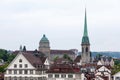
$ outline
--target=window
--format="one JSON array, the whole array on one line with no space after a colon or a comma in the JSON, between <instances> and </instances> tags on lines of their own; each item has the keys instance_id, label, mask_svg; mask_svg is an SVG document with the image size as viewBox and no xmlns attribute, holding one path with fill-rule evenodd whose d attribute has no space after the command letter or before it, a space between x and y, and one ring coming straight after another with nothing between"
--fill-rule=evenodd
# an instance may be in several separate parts
<instances>
[{"instance_id":1,"label":"window","mask_svg":"<svg viewBox=\"0 0 120 80\"><path fill-rule=\"evenodd\" d=\"M28 70L24 70L24 74L28 74Z\"/></svg>"},{"instance_id":2,"label":"window","mask_svg":"<svg viewBox=\"0 0 120 80\"><path fill-rule=\"evenodd\" d=\"M26 78L25 76L25 80L28 80L27 76Z\"/></svg>"},{"instance_id":3,"label":"window","mask_svg":"<svg viewBox=\"0 0 120 80\"><path fill-rule=\"evenodd\" d=\"M30 70L30 74L33 74L33 70Z\"/></svg>"},{"instance_id":4,"label":"window","mask_svg":"<svg viewBox=\"0 0 120 80\"><path fill-rule=\"evenodd\" d=\"M19 70L19 74L22 74L22 70Z\"/></svg>"},{"instance_id":5,"label":"window","mask_svg":"<svg viewBox=\"0 0 120 80\"><path fill-rule=\"evenodd\" d=\"M19 64L19 68L22 68L22 64Z\"/></svg>"},{"instance_id":6,"label":"window","mask_svg":"<svg viewBox=\"0 0 120 80\"><path fill-rule=\"evenodd\" d=\"M8 74L12 74L12 70L8 70Z\"/></svg>"},{"instance_id":7,"label":"window","mask_svg":"<svg viewBox=\"0 0 120 80\"><path fill-rule=\"evenodd\" d=\"M25 64L25 68L29 67L27 66L29 65Z\"/></svg>"},{"instance_id":8,"label":"window","mask_svg":"<svg viewBox=\"0 0 120 80\"><path fill-rule=\"evenodd\" d=\"M82 53L84 53L84 48L82 46Z\"/></svg>"},{"instance_id":9,"label":"window","mask_svg":"<svg viewBox=\"0 0 120 80\"><path fill-rule=\"evenodd\" d=\"M114 80L120 80L120 77L116 77L116 79Z\"/></svg>"},{"instance_id":10,"label":"window","mask_svg":"<svg viewBox=\"0 0 120 80\"><path fill-rule=\"evenodd\" d=\"M10 80L12 80L10 76L9 79Z\"/></svg>"},{"instance_id":11,"label":"window","mask_svg":"<svg viewBox=\"0 0 120 80\"><path fill-rule=\"evenodd\" d=\"M15 76L13 80L17 80L17 76L16 78Z\"/></svg>"},{"instance_id":12,"label":"window","mask_svg":"<svg viewBox=\"0 0 120 80\"><path fill-rule=\"evenodd\" d=\"M22 61L22 59L19 59L20 64Z\"/></svg>"},{"instance_id":13,"label":"window","mask_svg":"<svg viewBox=\"0 0 120 80\"><path fill-rule=\"evenodd\" d=\"M65 74L61 74L61 78L66 78L66 75Z\"/></svg>"},{"instance_id":14,"label":"window","mask_svg":"<svg viewBox=\"0 0 120 80\"><path fill-rule=\"evenodd\" d=\"M88 52L88 47L86 47L86 52Z\"/></svg>"},{"instance_id":15,"label":"window","mask_svg":"<svg viewBox=\"0 0 120 80\"><path fill-rule=\"evenodd\" d=\"M22 77L20 75L19 80L22 80Z\"/></svg>"},{"instance_id":16,"label":"window","mask_svg":"<svg viewBox=\"0 0 120 80\"><path fill-rule=\"evenodd\" d=\"M33 80L33 77L30 77L30 80Z\"/></svg>"},{"instance_id":17,"label":"window","mask_svg":"<svg viewBox=\"0 0 120 80\"><path fill-rule=\"evenodd\" d=\"M17 74L17 70L14 70L14 74Z\"/></svg>"},{"instance_id":18,"label":"window","mask_svg":"<svg viewBox=\"0 0 120 80\"><path fill-rule=\"evenodd\" d=\"M14 64L14 68L17 68L17 64Z\"/></svg>"},{"instance_id":19,"label":"window","mask_svg":"<svg viewBox=\"0 0 120 80\"><path fill-rule=\"evenodd\" d=\"M68 78L73 78L73 75L70 75L69 73Z\"/></svg>"},{"instance_id":20,"label":"window","mask_svg":"<svg viewBox=\"0 0 120 80\"><path fill-rule=\"evenodd\" d=\"M52 78L53 76L54 75L50 74L49 73L48 78Z\"/></svg>"},{"instance_id":21,"label":"window","mask_svg":"<svg viewBox=\"0 0 120 80\"><path fill-rule=\"evenodd\" d=\"M57 74L56 73L55 78L59 78L59 75Z\"/></svg>"}]
</instances>

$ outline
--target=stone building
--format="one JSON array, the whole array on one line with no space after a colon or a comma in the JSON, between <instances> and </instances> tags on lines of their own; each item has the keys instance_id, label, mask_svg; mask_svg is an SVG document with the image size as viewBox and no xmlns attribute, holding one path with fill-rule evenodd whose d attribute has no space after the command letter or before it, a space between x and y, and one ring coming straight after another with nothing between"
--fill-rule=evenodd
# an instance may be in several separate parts
<instances>
[{"instance_id":1,"label":"stone building","mask_svg":"<svg viewBox=\"0 0 120 80\"><path fill-rule=\"evenodd\" d=\"M43 36L39 43L39 51L45 54L47 56L45 57L49 57L47 58L50 59L50 45L49 41L45 35L43 35Z\"/></svg>"},{"instance_id":2,"label":"stone building","mask_svg":"<svg viewBox=\"0 0 120 80\"><path fill-rule=\"evenodd\" d=\"M52 59L53 61L55 57L57 57L61 58L65 55L63 54L67 54L73 61L75 58L76 53L72 50L58 50L60 49L56 50L50 49L50 43L48 39L44 34L39 43L39 51L45 54L47 56L45 57L49 57L47 58L52 61Z\"/></svg>"}]
</instances>

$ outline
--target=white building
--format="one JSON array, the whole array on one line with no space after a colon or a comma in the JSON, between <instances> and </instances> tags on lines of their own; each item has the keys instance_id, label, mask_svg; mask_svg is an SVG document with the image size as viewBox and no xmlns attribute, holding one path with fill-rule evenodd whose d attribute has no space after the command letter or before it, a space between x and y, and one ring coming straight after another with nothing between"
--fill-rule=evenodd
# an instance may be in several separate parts
<instances>
[{"instance_id":1,"label":"white building","mask_svg":"<svg viewBox=\"0 0 120 80\"><path fill-rule=\"evenodd\" d=\"M117 73L113 75L113 80L120 80L120 72Z\"/></svg>"},{"instance_id":2,"label":"white building","mask_svg":"<svg viewBox=\"0 0 120 80\"><path fill-rule=\"evenodd\" d=\"M47 79L48 80L81 80L81 74L78 66L77 65L73 65L69 63L64 63L60 64L55 64L51 65L50 69L47 71L48 76Z\"/></svg>"},{"instance_id":3,"label":"white building","mask_svg":"<svg viewBox=\"0 0 120 80\"><path fill-rule=\"evenodd\" d=\"M5 77L4 75L4 80L46 80L46 76L45 72L49 67L48 68L49 64L49 60L48 62L47 58L44 57L40 57L38 52L38 54L31 54L22 52L21 51L9 65L6 70Z\"/></svg>"},{"instance_id":4,"label":"white building","mask_svg":"<svg viewBox=\"0 0 120 80\"><path fill-rule=\"evenodd\" d=\"M95 80L112 80L111 79L111 71L108 67L104 66L100 66L100 68L99 66L95 73L95 77L96 75ZM100 78L101 78L102 79L100 79Z\"/></svg>"}]
</instances>

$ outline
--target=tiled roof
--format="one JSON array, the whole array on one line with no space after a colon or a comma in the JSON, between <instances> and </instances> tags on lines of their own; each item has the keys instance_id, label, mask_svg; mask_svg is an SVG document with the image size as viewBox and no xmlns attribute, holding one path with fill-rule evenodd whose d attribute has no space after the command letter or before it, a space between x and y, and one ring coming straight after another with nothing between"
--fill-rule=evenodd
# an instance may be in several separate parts
<instances>
[{"instance_id":1,"label":"tiled roof","mask_svg":"<svg viewBox=\"0 0 120 80\"><path fill-rule=\"evenodd\" d=\"M109 69L111 70L112 68L109 64L108 66L106 65L100 65L96 67L98 69L102 67L103 66L104 66Z\"/></svg>"},{"instance_id":2,"label":"tiled roof","mask_svg":"<svg viewBox=\"0 0 120 80\"><path fill-rule=\"evenodd\" d=\"M66 62L70 62L68 59L60 58L57 59L53 62L56 64L61 64Z\"/></svg>"},{"instance_id":3,"label":"tiled roof","mask_svg":"<svg viewBox=\"0 0 120 80\"><path fill-rule=\"evenodd\" d=\"M68 63L63 63L65 64L55 64L51 65L49 71L48 69L47 73L79 73L79 71L80 71L78 66L74 65L73 67L73 65Z\"/></svg>"},{"instance_id":4,"label":"tiled roof","mask_svg":"<svg viewBox=\"0 0 120 80\"><path fill-rule=\"evenodd\" d=\"M41 56L30 53L22 52L23 56L35 67L37 65L43 65L46 59L46 57L41 57Z\"/></svg>"},{"instance_id":5,"label":"tiled roof","mask_svg":"<svg viewBox=\"0 0 120 80\"><path fill-rule=\"evenodd\" d=\"M53 54L68 54L75 55L75 53L71 50L51 50L50 53Z\"/></svg>"},{"instance_id":6,"label":"tiled roof","mask_svg":"<svg viewBox=\"0 0 120 80\"><path fill-rule=\"evenodd\" d=\"M50 50L50 54L68 54L75 55L75 53L71 50ZM30 53L34 53L36 51L25 51L23 52ZM19 52L19 50L17 50L12 53L14 54L18 54Z\"/></svg>"},{"instance_id":7,"label":"tiled roof","mask_svg":"<svg viewBox=\"0 0 120 80\"><path fill-rule=\"evenodd\" d=\"M80 62L81 58L81 55L79 55L79 57L78 55L74 61L75 63Z\"/></svg>"}]
</instances>

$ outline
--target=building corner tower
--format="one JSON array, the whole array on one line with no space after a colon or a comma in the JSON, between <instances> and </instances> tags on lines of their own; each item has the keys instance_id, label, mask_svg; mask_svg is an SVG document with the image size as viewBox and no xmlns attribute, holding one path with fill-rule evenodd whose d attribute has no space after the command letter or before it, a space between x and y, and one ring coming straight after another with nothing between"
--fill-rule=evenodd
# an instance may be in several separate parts
<instances>
[{"instance_id":1,"label":"building corner tower","mask_svg":"<svg viewBox=\"0 0 120 80\"><path fill-rule=\"evenodd\" d=\"M81 48L82 46L82 52L81 56L82 60L82 65L89 63L90 63L91 57L90 48L90 44L88 35L87 26L87 21L86 10L85 8L85 13L84 26L84 33L82 39Z\"/></svg>"},{"instance_id":2,"label":"building corner tower","mask_svg":"<svg viewBox=\"0 0 120 80\"><path fill-rule=\"evenodd\" d=\"M50 45L49 41L45 35L45 33L39 43L39 51L45 54L46 58L47 56L50 61Z\"/></svg>"}]
</instances>

